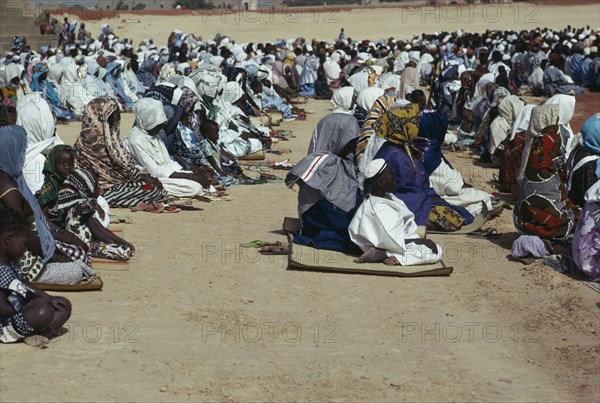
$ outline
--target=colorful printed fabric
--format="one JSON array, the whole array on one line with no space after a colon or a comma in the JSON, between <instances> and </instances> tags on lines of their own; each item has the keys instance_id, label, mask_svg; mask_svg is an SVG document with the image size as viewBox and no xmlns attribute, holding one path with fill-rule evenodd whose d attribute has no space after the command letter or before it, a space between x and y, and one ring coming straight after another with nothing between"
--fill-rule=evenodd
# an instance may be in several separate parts
<instances>
[{"instance_id":1,"label":"colorful printed fabric","mask_svg":"<svg viewBox=\"0 0 600 403\"><path fill-rule=\"evenodd\" d=\"M409 104L409 105L398 107L384 113L382 117L373 125L376 135L404 148L412 162L414 167L414 160L423 158L420 150L414 146L413 140L418 136L419 130L419 109L417 104Z\"/></svg>"},{"instance_id":2,"label":"colorful printed fabric","mask_svg":"<svg viewBox=\"0 0 600 403\"><path fill-rule=\"evenodd\" d=\"M533 139L518 200L514 212L515 225L520 232L526 234L536 235L544 239L562 239L569 235L573 229L574 220L573 213L567 206L567 195L564 181L566 164L564 156L565 148L565 140L558 125L553 125L545 128L537 135Z\"/></svg>"},{"instance_id":3,"label":"colorful printed fabric","mask_svg":"<svg viewBox=\"0 0 600 403\"><path fill-rule=\"evenodd\" d=\"M361 132L355 150L355 159L358 166L364 155L364 153L369 140L375 133L373 126L379 119L391 106L395 101L393 97L388 95L382 95L377 99L366 117L364 124L362 125Z\"/></svg>"}]
</instances>

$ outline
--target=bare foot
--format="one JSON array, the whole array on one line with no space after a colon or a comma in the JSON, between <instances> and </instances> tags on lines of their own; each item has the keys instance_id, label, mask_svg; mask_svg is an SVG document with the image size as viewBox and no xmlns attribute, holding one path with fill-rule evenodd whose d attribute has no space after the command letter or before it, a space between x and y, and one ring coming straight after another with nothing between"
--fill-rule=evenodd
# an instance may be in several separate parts
<instances>
[{"instance_id":1,"label":"bare foot","mask_svg":"<svg viewBox=\"0 0 600 403\"><path fill-rule=\"evenodd\" d=\"M365 252L358 258L353 261L356 263L363 263L380 262L387 258L387 254L384 250L372 247Z\"/></svg>"},{"instance_id":2,"label":"bare foot","mask_svg":"<svg viewBox=\"0 0 600 403\"><path fill-rule=\"evenodd\" d=\"M35 348L42 349L48 348L48 345L50 341L48 338L41 335L30 335L32 336L25 337L23 341L26 344L30 346Z\"/></svg>"},{"instance_id":3,"label":"bare foot","mask_svg":"<svg viewBox=\"0 0 600 403\"><path fill-rule=\"evenodd\" d=\"M395 257L391 256L393 257L388 257L382 261L386 265L394 266L400 264L398 260Z\"/></svg>"}]
</instances>

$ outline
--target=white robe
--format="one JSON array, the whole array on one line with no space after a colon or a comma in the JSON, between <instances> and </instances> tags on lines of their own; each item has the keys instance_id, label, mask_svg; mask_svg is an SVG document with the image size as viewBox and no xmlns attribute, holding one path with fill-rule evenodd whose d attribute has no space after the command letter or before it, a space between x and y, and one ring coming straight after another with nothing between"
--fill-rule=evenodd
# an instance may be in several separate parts
<instances>
[{"instance_id":1,"label":"white robe","mask_svg":"<svg viewBox=\"0 0 600 403\"><path fill-rule=\"evenodd\" d=\"M150 175L160 180L165 190L171 195L177 197L192 197L204 195L204 191L201 185L194 181L186 179L175 179L169 177L176 172L186 172L177 162L172 160L163 142L157 137L150 136L144 131L136 126L130 132L126 137L123 142L128 151L133 155L136 162L141 168L146 170Z\"/></svg>"},{"instance_id":2,"label":"white robe","mask_svg":"<svg viewBox=\"0 0 600 403\"><path fill-rule=\"evenodd\" d=\"M442 160L439 166L433 171L429 177L430 185L440 197L451 204L460 206L465 208L474 216L480 215L483 207L481 203L484 202L488 210L492 210L491 195L484 191L474 188L465 188L463 178L460 172L452 168L443 160Z\"/></svg>"},{"instance_id":3,"label":"white robe","mask_svg":"<svg viewBox=\"0 0 600 403\"><path fill-rule=\"evenodd\" d=\"M385 198L370 195L362 202L348 228L352 241L364 251L374 247L385 250L388 257L395 257L401 265L412 265L436 263L441 260L442 251L441 246L437 245L438 252L434 253L428 246L405 242L408 240L420 238L417 232L417 226L414 220L414 214L408 209L404 203L392 194L386 194Z\"/></svg>"}]
</instances>

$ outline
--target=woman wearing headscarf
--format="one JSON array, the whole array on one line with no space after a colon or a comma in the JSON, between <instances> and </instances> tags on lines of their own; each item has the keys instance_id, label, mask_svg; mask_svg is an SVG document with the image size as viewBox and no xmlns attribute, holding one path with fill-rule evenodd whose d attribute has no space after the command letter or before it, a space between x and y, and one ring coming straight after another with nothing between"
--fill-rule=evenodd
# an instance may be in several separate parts
<instances>
[{"instance_id":1,"label":"woman wearing headscarf","mask_svg":"<svg viewBox=\"0 0 600 403\"><path fill-rule=\"evenodd\" d=\"M361 128L361 132L356 144L355 155L356 164L360 172L364 173L367 164L373 160L374 154L367 153L365 160L365 155L370 138L375 134L375 130L373 128L374 123L394 104L395 98L389 95L384 94L377 99L372 106L368 114L364 123Z\"/></svg>"},{"instance_id":2,"label":"woman wearing headscarf","mask_svg":"<svg viewBox=\"0 0 600 403\"><path fill-rule=\"evenodd\" d=\"M586 192L584 197L585 201L574 235L572 243L572 255L574 264L572 270L581 273L591 281L600 281L600 181L596 181Z\"/></svg>"},{"instance_id":3,"label":"woman wearing headscarf","mask_svg":"<svg viewBox=\"0 0 600 403\"><path fill-rule=\"evenodd\" d=\"M361 254L360 248L351 241L348 231L348 227L361 200L352 150L355 139L348 136L343 139L348 141L345 145L343 141L332 140L328 141L319 141L320 151L309 154L297 163L289 172L285 179L286 186L291 189L296 183L299 187L298 200L298 215L302 223L301 229L294 236L295 243L314 247L318 249L327 249L350 253ZM350 115L346 116L350 119L355 119Z\"/></svg>"},{"instance_id":4,"label":"woman wearing headscarf","mask_svg":"<svg viewBox=\"0 0 600 403\"><path fill-rule=\"evenodd\" d=\"M28 94L17 104L17 124L23 127L27 134L27 146L24 169L26 182L33 193L37 192L42 186L44 178L42 172L45 159L44 153L54 146L64 143L56 133L54 119L53 115L47 102L37 94Z\"/></svg>"},{"instance_id":5,"label":"woman wearing headscarf","mask_svg":"<svg viewBox=\"0 0 600 403\"><path fill-rule=\"evenodd\" d=\"M294 59L294 63L291 69L290 77L292 78L290 83L293 88L300 90L300 79L301 75L306 63L307 58L303 55L299 55Z\"/></svg>"},{"instance_id":6,"label":"woman wearing headscarf","mask_svg":"<svg viewBox=\"0 0 600 403\"><path fill-rule=\"evenodd\" d=\"M51 108L54 115L59 120L68 120L75 119L76 115L68 109L58 95L56 87L54 83L50 82L48 77L49 71L48 65L45 63L39 63L34 66L32 81L30 86L32 91L42 93L43 98L46 100Z\"/></svg>"},{"instance_id":7,"label":"woman wearing headscarf","mask_svg":"<svg viewBox=\"0 0 600 403\"><path fill-rule=\"evenodd\" d=\"M526 133L520 167L519 173L517 179L520 184L524 175L526 165L526 161L529 155L533 138L538 133L546 126L554 124L558 125L565 141L565 153L564 158L567 159L572 148L574 138L570 123L575 111L576 100L574 96L559 94L547 100L543 105L546 106L556 106L556 108L545 108L538 111L534 115L533 110L530 120L530 126Z\"/></svg>"},{"instance_id":8,"label":"woman wearing headscarf","mask_svg":"<svg viewBox=\"0 0 600 403\"><path fill-rule=\"evenodd\" d=\"M331 100L333 107L333 112L320 120L313 131L307 154L323 152L336 152L334 150L340 150L352 140L357 138L361 132L357 122L352 113L356 99L356 92L353 87L344 87L335 93Z\"/></svg>"},{"instance_id":9,"label":"woman wearing headscarf","mask_svg":"<svg viewBox=\"0 0 600 403\"><path fill-rule=\"evenodd\" d=\"M150 202L166 200L167 195L159 181L138 169L128 151L123 147L120 137L120 113L118 105L111 97L100 97L95 99L86 106L82 122L82 130L75 143L77 165L93 172L98 179L101 193L111 207L133 207L142 202Z\"/></svg>"},{"instance_id":10,"label":"woman wearing headscarf","mask_svg":"<svg viewBox=\"0 0 600 403\"><path fill-rule=\"evenodd\" d=\"M22 73L20 64L15 63L9 63L5 68L4 75L5 73L5 85L0 85L0 91L2 96L11 100L16 103L26 94L30 92L30 91L26 83L21 80L21 75Z\"/></svg>"},{"instance_id":11,"label":"woman wearing headscarf","mask_svg":"<svg viewBox=\"0 0 600 403\"><path fill-rule=\"evenodd\" d=\"M145 169L152 177L158 179L169 194L176 197L196 197L205 195L203 187L211 187L210 179L205 178L194 172L185 170L181 165L172 159L159 135L165 124L168 120L164 111L163 104L153 99L143 97L135 106L135 124L122 143L133 156L137 164L141 169Z\"/></svg>"},{"instance_id":12,"label":"woman wearing headscarf","mask_svg":"<svg viewBox=\"0 0 600 403\"><path fill-rule=\"evenodd\" d=\"M377 99L384 94L384 89L377 87L368 87L359 92L356 102L356 107L354 111L354 116L358 122L359 127L362 127L366 119L369 112Z\"/></svg>"},{"instance_id":13,"label":"woman wearing headscarf","mask_svg":"<svg viewBox=\"0 0 600 403\"><path fill-rule=\"evenodd\" d=\"M400 99L407 99L407 95L416 90L421 90L420 81L421 77L414 65L409 64L404 70L401 76L401 82L399 90L399 95Z\"/></svg>"},{"instance_id":14,"label":"woman wearing headscarf","mask_svg":"<svg viewBox=\"0 0 600 403\"><path fill-rule=\"evenodd\" d=\"M464 208L451 205L441 199L430 185L429 176L425 165L423 145L419 142L415 143L419 130L419 108L418 104L400 103L383 114L373 126L376 136L371 137L367 146L370 150L369 155L375 154L374 158L383 158L394 172L396 187L395 195L406 204L409 209L414 213L417 225L423 226L428 225L434 229L451 232L460 229L461 225L471 223L474 217Z\"/></svg>"},{"instance_id":15,"label":"woman wearing headscarf","mask_svg":"<svg viewBox=\"0 0 600 403\"><path fill-rule=\"evenodd\" d=\"M120 261L127 261L132 257L135 251L134 246L119 237L107 228L101 222L108 214L98 202L99 190L96 176L88 170L82 168L78 168L66 175L58 193L56 208L58 215L65 217L64 227L88 245L91 256Z\"/></svg>"},{"instance_id":16,"label":"woman wearing headscarf","mask_svg":"<svg viewBox=\"0 0 600 403\"><path fill-rule=\"evenodd\" d=\"M106 69L102 68L96 61L89 61L88 66L87 73L81 81L81 85L86 92L90 94L92 98L104 96L108 96L115 99L115 94L111 87L104 81L106 76Z\"/></svg>"},{"instance_id":17,"label":"woman wearing headscarf","mask_svg":"<svg viewBox=\"0 0 600 403\"><path fill-rule=\"evenodd\" d=\"M339 52L333 52L330 57L327 57L323 65L323 68L325 72L327 81L330 85L336 81L340 78L341 70L339 63L341 59L341 56Z\"/></svg>"},{"instance_id":18,"label":"woman wearing headscarf","mask_svg":"<svg viewBox=\"0 0 600 403\"><path fill-rule=\"evenodd\" d=\"M119 103L123 105L123 111L132 111L133 105L138 99L136 95L132 93L123 76L123 65L118 61L110 61L106 67L106 81L116 95Z\"/></svg>"},{"instance_id":19,"label":"woman wearing headscarf","mask_svg":"<svg viewBox=\"0 0 600 403\"><path fill-rule=\"evenodd\" d=\"M509 95L500 101L498 105L498 116L495 118L490 127L490 140L488 146L488 151L493 161L499 161L503 150L501 146L502 142L509 136L513 123L516 119L525 105L523 101L514 95ZM497 149L499 149L499 155L495 154Z\"/></svg>"},{"instance_id":20,"label":"woman wearing headscarf","mask_svg":"<svg viewBox=\"0 0 600 403\"><path fill-rule=\"evenodd\" d=\"M567 185L569 199L576 205L583 208L586 202L585 196L588 189L596 183L600 178L600 112L587 119L581 128L581 136L582 144L577 146L572 152L567 163L569 175Z\"/></svg>"},{"instance_id":21,"label":"woman wearing headscarf","mask_svg":"<svg viewBox=\"0 0 600 403\"><path fill-rule=\"evenodd\" d=\"M84 248L78 247L83 243L75 237L48 221L26 183L23 173L23 168L27 143L27 136L25 130L19 126L6 126L0 128L0 208L11 208L27 217L33 226L29 237L26 241L28 250L20 260L21 276L29 281L41 283L72 285L92 282L96 277L95 272L89 266L89 256Z\"/></svg>"},{"instance_id":22,"label":"woman wearing headscarf","mask_svg":"<svg viewBox=\"0 0 600 403\"><path fill-rule=\"evenodd\" d=\"M564 181L566 173L566 166L565 147L567 139L565 133L558 124L559 106L555 104L538 106L532 112L531 121L527 140L524 148L522 170L524 174L521 180L519 196L514 211L514 220L516 228L523 234L535 235L545 239L563 239L570 235L573 229L574 221L573 213L567 205L567 192Z\"/></svg>"},{"instance_id":23,"label":"woman wearing headscarf","mask_svg":"<svg viewBox=\"0 0 600 403\"><path fill-rule=\"evenodd\" d=\"M314 84L317 79L317 71L319 68L319 59L316 55L312 55L307 58L299 78L299 86L298 91L299 95L314 97L315 93Z\"/></svg>"},{"instance_id":24,"label":"woman wearing headscarf","mask_svg":"<svg viewBox=\"0 0 600 403\"><path fill-rule=\"evenodd\" d=\"M146 90L150 89L156 82L156 78L158 67L158 63L154 57L150 57L142 63L138 72L137 75L139 79L144 86Z\"/></svg>"},{"instance_id":25,"label":"woman wearing headscarf","mask_svg":"<svg viewBox=\"0 0 600 403\"><path fill-rule=\"evenodd\" d=\"M512 126L510 136L505 139L504 144L504 153L499 172L500 190L504 192L510 192L516 198L519 192L519 185L517 179L518 173L520 170L524 144L525 137L530 123L531 114L536 105L529 105L524 106L514 122Z\"/></svg>"},{"instance_id":26,"label":"woman wearing headscarf","mask_svg":"<svg viewBox=\"0 0 600 403\"><path fill-rule=\"evenodd\" d=\"M79 117L83 114L84 107L93 99L93 96L86 91L82 86L80 81L87 73L87 65L78 66L75 64L71 64L64 69L61 82L57 89L60 97L70 108L73 113Z\"/></svg>"}]
</instances>

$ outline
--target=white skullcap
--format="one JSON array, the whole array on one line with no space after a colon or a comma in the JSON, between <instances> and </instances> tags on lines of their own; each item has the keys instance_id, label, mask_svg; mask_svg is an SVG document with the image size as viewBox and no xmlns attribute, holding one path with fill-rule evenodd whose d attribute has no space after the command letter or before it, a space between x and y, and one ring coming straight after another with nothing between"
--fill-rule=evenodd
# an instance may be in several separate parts
<instances>
[{"instance_id":1,"label":"white skullcap","mask_svg":"<svg viewBox=\"0 0 600 403\"><path fill-rule=\"evenodd\" d=\"M589 47L585 47L587 48L584 48L583 53L584 51L584 55L589 56L591 52L591 49Z\"/></svg>"},{"instance_id":2,"label":"white skullcap","mask_svg":"<svg viewBox=\"0 0 600 403\"><path fill-rule=\"evenodd\" d=\"M373 179L382 174L387 167L387 164L385 160L381 158L378 158L371 161L367 166L365 170L365 179Z\"/></svg>"},{"instance_id":3,"label":"white skullcap","mask_svg":"<svg viewBox=\"0 0 600 403\"><path fill-rule=\"evenodd\" d=\"M511 59L510 55L506 54L504 54L502 58L502 60L507 61L507 60L511 60Z\"/></svg>"}]
</instances>

